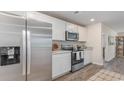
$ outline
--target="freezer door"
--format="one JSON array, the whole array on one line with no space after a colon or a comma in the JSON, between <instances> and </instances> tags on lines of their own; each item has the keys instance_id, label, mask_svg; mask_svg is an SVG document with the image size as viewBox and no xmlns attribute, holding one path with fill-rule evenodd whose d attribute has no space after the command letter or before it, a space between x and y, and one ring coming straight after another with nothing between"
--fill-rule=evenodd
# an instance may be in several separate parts
<instances>
[{"instance_id":1,"label":"freezer door","mask_svg":"<svg viewBox=\"0 0 124 93\"><path fill-rule=\"evenodd\" d=\"M38 20L34 18L33 19L33 14L27 13L27 80L36 80L34 81L39 80L37 81L42 80L40 81L47 80L51 80L52 78L52 25L48 23L40 21L38 21ZM31 14L32 16L30 16ZM40 18L40 14L39 17ZM39 19L40 20L42 19Z\"/></svg>"},{"instance_id":2,"label":"freezer door","mask_svg":"<svg viewBox=\"0 0 124 93\"><path fill-rule=\"evenodd\" d=\"M25 30L25 16L22 16L16 15L16 11L15 14L13 14L6 12L0 12L0 80L9 81L9 80L13 81L18 80L25 80L25 70L26 72L25 65L26 63L25 52L26 54L25 49L25 39L26 35Z\"/></svg>"}]
</instances>

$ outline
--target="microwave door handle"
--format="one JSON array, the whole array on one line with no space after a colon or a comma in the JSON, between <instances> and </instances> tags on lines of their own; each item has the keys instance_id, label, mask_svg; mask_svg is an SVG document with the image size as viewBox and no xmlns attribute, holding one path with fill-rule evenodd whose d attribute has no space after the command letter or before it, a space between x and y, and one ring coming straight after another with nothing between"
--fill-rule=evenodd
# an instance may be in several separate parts
<instances>
[{"instance_id":1,"label":"microwave door handle","mask_svg":"<svg viewBox=\"0 0 124 93\"><path fill-rule=\"evenodd\" d=\"M23 45L22 48L22 58L23 56L22 60L23 58L22 63L22 75L26 75L26 31L24 29L22 32Z\"/></svg>"},{"instance_id":2,"label":"microwave door handle","mask_svg":"<svg viewBox=\"0 0 124 93\"><path fill-rule=\"evenodd\" d=\"M30 73L30 69L31 61L31 38L30 31L27 31L27 75L31 74Z\"/></svg>"}]
</instances>

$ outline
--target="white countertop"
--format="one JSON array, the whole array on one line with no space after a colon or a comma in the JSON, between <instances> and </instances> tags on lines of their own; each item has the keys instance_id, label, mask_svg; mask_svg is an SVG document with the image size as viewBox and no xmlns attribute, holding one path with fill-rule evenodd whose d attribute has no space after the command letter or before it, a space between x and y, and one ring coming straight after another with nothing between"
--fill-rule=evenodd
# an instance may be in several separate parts
<instances>
[{"instance_id":1,"label":"white countertop","mask_svg":"<svg viewBox=\"0 0 124 93\"><path fill-rule=\"evenodd\" d=\"M68 51L63 50L59 50L57 51L53 51L52 53L53 55L58 54L66 53L70 53L72 52L68 50Z\"/></svg>"},{"instance_id":2,"label":"white countertop","mask_svg":"<svg viewBox=\"0 0 124 93\"><path fill-rule=\"evenodd\" d=\"M92 47L88 47L83 50L93 50L93 48Z\"/></svg>"},{"instance_id":3,"label":"white countertop","mask_svg":"<svg viewBox=\"0 0 124 93\"><path fill-rule=\"evenodd\" d=\"M69 50L55 50L57 51L52 51L52 53L53 55L66 53L71 53L73 51ZM84 51L87 50L92 50L94 48L90 47L85 48L87 49L83 49Z\"/></svg>"}]
</instances>

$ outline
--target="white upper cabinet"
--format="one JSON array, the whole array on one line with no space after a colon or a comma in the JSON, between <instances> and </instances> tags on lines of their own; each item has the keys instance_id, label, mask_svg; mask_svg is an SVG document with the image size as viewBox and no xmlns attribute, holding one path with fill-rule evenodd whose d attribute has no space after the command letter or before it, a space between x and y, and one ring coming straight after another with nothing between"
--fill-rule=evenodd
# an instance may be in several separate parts
<instances>
[{"instance_id":1,"label":"white upper cabinet","mask_svg":"<svg viewBox=\"0 0 124 93\"><path fill-rule=\"evenodd\" d=\"M55 40L65 40L65 31L67 31L79 33L79 41L86 41L87 39L87 29L84 27L79 26L75 24L64 21L50 16L40 13L38 14L42 15L40 17L41 20L52 24L52 39ZM37 16L34 17L37 18Z\"/></svg>"},{"instance_id":2,"label":"white upper cabinet","mask_svg":"<svg viewBox=\"0 0 124 93\"><path fill-rule=\"evenodd\" d=\"M78 26L74 24L67 22L66 23L66 30L72 32L78 32Z\"/></svg>"},{"instance_id":3,"label":"white upper cabinet","mask_svg":"<svg viewBox=\"0 0 124 93\"><path fill-rule=\"evenodd\" d=\"M65 34L66 22L62 20L54 18L52 20L52 31L53 31L52 35L52 39L55 40L65 40Z\"/></svg>"},{"instance_id":4,"label":"white upper cabinet","mask_svg":"<svg viewBox=\"0 0 124 93\"><path fill-rule=\"evenodd\" d=\"M87 41L87 29L85 27L79 26L78 27L79 37L79 41Z\"/></svg>"}]
</instances>

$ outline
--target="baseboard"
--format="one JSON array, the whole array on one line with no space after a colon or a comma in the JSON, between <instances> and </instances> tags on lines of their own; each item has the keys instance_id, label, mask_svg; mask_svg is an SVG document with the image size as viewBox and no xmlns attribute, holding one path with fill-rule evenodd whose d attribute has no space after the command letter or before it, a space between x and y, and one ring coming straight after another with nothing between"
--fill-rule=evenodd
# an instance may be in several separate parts
<instances>
[{"instance_id":1,"label":"baseboard","mask_svg":"<svg viewBox=\"0 0 124 93\"><path fill-rule=\"evenodd\" d=\"M62 74L55 77L52 77L52 80L56 80L56 79L61 77L65 75L70 73L70 71L66 72Z\"/></svg>"}]
</instances>

